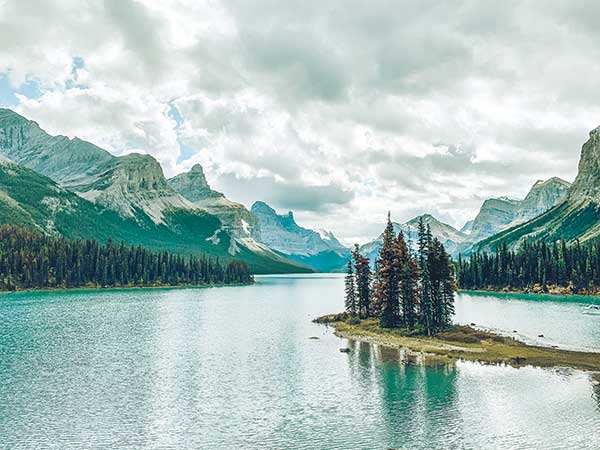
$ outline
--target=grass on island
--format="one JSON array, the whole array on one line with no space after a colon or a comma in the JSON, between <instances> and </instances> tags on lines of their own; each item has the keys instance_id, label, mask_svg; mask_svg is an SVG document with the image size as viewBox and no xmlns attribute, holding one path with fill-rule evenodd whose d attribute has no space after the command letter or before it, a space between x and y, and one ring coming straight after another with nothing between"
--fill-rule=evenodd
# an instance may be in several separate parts
<instances>
[{"instance_id":1,"label":"grass on island","mask_svg":"<svg viewBox=\"0 0 600 450\"><path fill-rule=\"evenodd\" d=\"M342 313L319 317L315 322L334 326L336 336L377 344L385 347L402 348L429 358L434 362L447 362L458 359L494 364L506 364L514 366L565 367L587 370L600 370L600 353L580 352L528 345L515 339L476 329L469 326L453 325L448 330L431 337L421 335L417 332L398 328L388 329L380 328L378 320L374 318L359 320Z\"/></svg>"}]
</instances>

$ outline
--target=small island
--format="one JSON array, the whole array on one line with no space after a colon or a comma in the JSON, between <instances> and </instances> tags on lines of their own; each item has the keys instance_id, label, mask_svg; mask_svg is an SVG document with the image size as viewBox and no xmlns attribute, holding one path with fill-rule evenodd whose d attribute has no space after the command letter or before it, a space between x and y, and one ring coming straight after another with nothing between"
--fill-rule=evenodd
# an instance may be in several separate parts
<instances>
[{"instance_id":1,"label":"small island","mask_svg":"<svg viewBox=\"0 0 600 450\"><path fill-rule=\"evenodd\" d=\"M512 338L477 329L470 326L454 325L434 336L425 336L400 329L387 329L380 326L377 319L371 318L358 321L354 320L346 313L328 315L315 319L316 323L331 325L335 328L335 335L342 338L365 342L391 348L406 349L408 357L413 356L427 364L445 363L457 360L475 361L490 364L506 364L517 367L528 365L543 367L566 367L583 370L600 371L600 353L571 351L554 348L529 345Z\"/></svg>"},{"instance_id":2,"label":"small island","mask_svg":"<svg viewBox=\"0 0 600 450\"><path fill-rule=\"evenodd\" d=\"M389 216L388 223L383 235L383 243L372 274L369 260L360 254L357 246L353 254L353 261L349 262L345 282L346 312L318 317L314 322L333 326L338 337L360 341L405 350L406 361L415 360L428 364L446 363L457 360L475 361L490 364L505 364L517 367L528 365L543 367L565 367L593 371L600 371L600 353L571 351L556 348L528 345L511 337L503 336L469 326L452 324L451 319L454 313L454 294L456 287L454 264L441 243L431 236L431 232L421 219L419 223L417 250L413 251L401 232L395 235Z\"/></svg>"}]
</instances>

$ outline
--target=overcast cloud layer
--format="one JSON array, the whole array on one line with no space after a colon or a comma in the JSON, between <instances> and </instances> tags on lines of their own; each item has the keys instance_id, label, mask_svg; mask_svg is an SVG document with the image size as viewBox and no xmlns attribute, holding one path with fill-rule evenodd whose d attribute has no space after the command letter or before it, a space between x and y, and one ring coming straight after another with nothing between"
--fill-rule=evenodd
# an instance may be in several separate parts
<instances>
[{"instance_id":1,"label":"overcast cloud layer","mask_svg":"<svg viewBox=\"0 0 600 450\"><path fill-rule=\"evenodd\" d=\"M0 0L0 103L40 123L48 132L83 137L117 154L136 151L155 155L169 177L201 162L213 187L248 206L260 198L281 210L293 209L301 225L331 229L347 242L368 240L380 233L387 209L400 222L426 211L458 227L475 215L484 198L503 195L522 197L536 180L557 176L573 181L581 147L589 130L600 125L600 47L600 3L573 1L400 1L182 0L164 1Z\"/></svg>"}]
</instances>

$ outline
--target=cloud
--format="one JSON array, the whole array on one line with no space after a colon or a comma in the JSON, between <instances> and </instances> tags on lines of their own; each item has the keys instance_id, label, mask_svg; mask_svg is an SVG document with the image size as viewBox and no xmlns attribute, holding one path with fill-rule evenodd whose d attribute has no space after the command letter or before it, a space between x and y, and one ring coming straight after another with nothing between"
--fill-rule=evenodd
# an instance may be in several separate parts
<instances>
[{"instance_id":1,"label":"cloud","mask_svg":"<svg viewBox=\"0 0 600 450\"><path fill-rule=\"evenodd\" d=\"M308 185L297 182L281 182L271 177L257 177L247 178L237 177L232 174L227 174L219 178L219 185L225 187L227 191L247 204L251 204L256 200L262 200L279 209L318 213L326 211L333 205L346 205L355 197L353 193L333 184L323 185Z\"/></svg>"},{"instance_id":2,"label":"cloud","mask_svg":"<svg viewBox=\"0 0 600 450\"><path fill-rule=\"evenodd\" d=\"M594 21L596 2L551 0L542 7L536 2L483 2L471 0L444 3L431 0L332 0L248 1L233 0L105 1L42 0L0 3L0 100L53 132L85 138L118 154L135 150L152 154L162 162L168 175L188 169L195 161L204 164L209 182L235 200L248 204L262 198L282 210L297 209L297 217L306 225L330 228L349 240L370 238L381 225L389 209L399 222L426 211L459 226L474 215L485 197L504 195L522 198L536 179L557 176L574 179L581 144L587 139L587 131L600 124L600 93L595 85L600 73L599 31Z\"/></svg>"}]
</instances>

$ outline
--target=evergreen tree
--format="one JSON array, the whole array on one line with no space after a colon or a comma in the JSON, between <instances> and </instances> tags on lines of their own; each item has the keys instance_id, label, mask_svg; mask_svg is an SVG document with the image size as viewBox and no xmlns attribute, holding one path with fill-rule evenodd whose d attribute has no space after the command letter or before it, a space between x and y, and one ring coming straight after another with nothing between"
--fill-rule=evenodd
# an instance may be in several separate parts
<instances>
[{"instance_id":1,"label":"evergreen tree","mask_svg":"<svg viewBox=\"0 0 600 450\"><path fill-rule=\"evenodd\" d=\"M417 288L419 275L417 263L415 259L411 254L409 246L404 239L404 234L400 230L395 243L399 273L401 322L402 326L412 329L415 327L417 318L417 298L418 292Z\"/></svg>"},{"instance_id":2,"label":"evergreen tree","mask_svg":"<svg viewBox=\"0 0 600 450\"><path fill-rule=\"evenodd\" d=\"M380 322L380 325L385 328L390 328L397 325L399 318L399 281L400 269L397 249L392 222L388 213L387 225L383 234L383 242L376 265L376 270L374 278L373 294L373 298L378 306Z\"/></svg>"},{"instance_id":3,"label":"evergreen tree","mask_svg":"<svg viewBox=\"0 0 600 450\"><path fill-rule=\"evenodd\" d=\"M570 245L563 241L555 242L550 245L542 241L525 241L518 250L510 251L502 244L494 253L473 253L467 262L460 257L457 266L459 285L465 289L508 289L545 291L551 286L558 286L576 292L581 291L593 293L600 288L600 242L595 242L584 245L576 241Z\"/></svg>"},{"instance_id":4,"label":"evergreen tree","mask_svg":"<svg viewBox=\"0 0 600 450\"><path fill-rule=\"evenodd\" d=\"M91 240L67 240L63 238L53 238L30 230L12 226L0 226L0 290L11 290L25 288L120 286L193 285L216 283L245 283L252 282L253 278L246 264L239 261L231 261L224 264L202 255L186 257L165 252L155 253L138 246L115 245L110 239L104 247Z\"/></svg>"},{"instance_id":5,"label":"evergreen tree","mask_svg":"<svg viewBox=\"0 0 600 450\"><path fill-rule=\"evenodd\" d=\"M371 308L371 280L372 276L371 272L369 259L360 254L358 245L355 245L355 249L353 253L353 257L355 264L355 271L358 299L358 309L360 318L366 318L371 316L372 309Z\"/></svg>"},{"instance_id":6,"label":"evergreen tree","mask_svg":"<svg viewBox=\"0 0 600 450\"><path fill-rule=\"evenodd\" d=\"M352 261L348 261L347 269L347 273L345 279L345 305L346 311L350 313L353 317L357 315L358 306L357 301L356 286L353 268Z\"/></svg>"},{"instance_id":7,"label":"evergreen tree","mask_svg":"<svg viewBox=\"0 0 600 450\"><path fill-rule=\"evenodd\" d=\"M433 305L433 291L430 273L430 260L429 255L431 243L431 234L429 226L426 227L421 216L418 225L418 262L420 286L420 318L420 323L425 333L429 336L434 333L433 314L434 316Z\"/></svg>"},{"instance_id":8,"label":"evergreen tree","mask_svg":"<svg viewBox=\"0 0 600 450\"><path fill-rule=\"evenodd\" d=\"M432 289L432 324L431 328L435 331L440 331L446 328L451 322L451 318L454 313L454 277L452 265L449 256L446 252L443 245L438 239L433 239L428 257L429 261L429 267Z\"/></svg>"}]
</instances>

